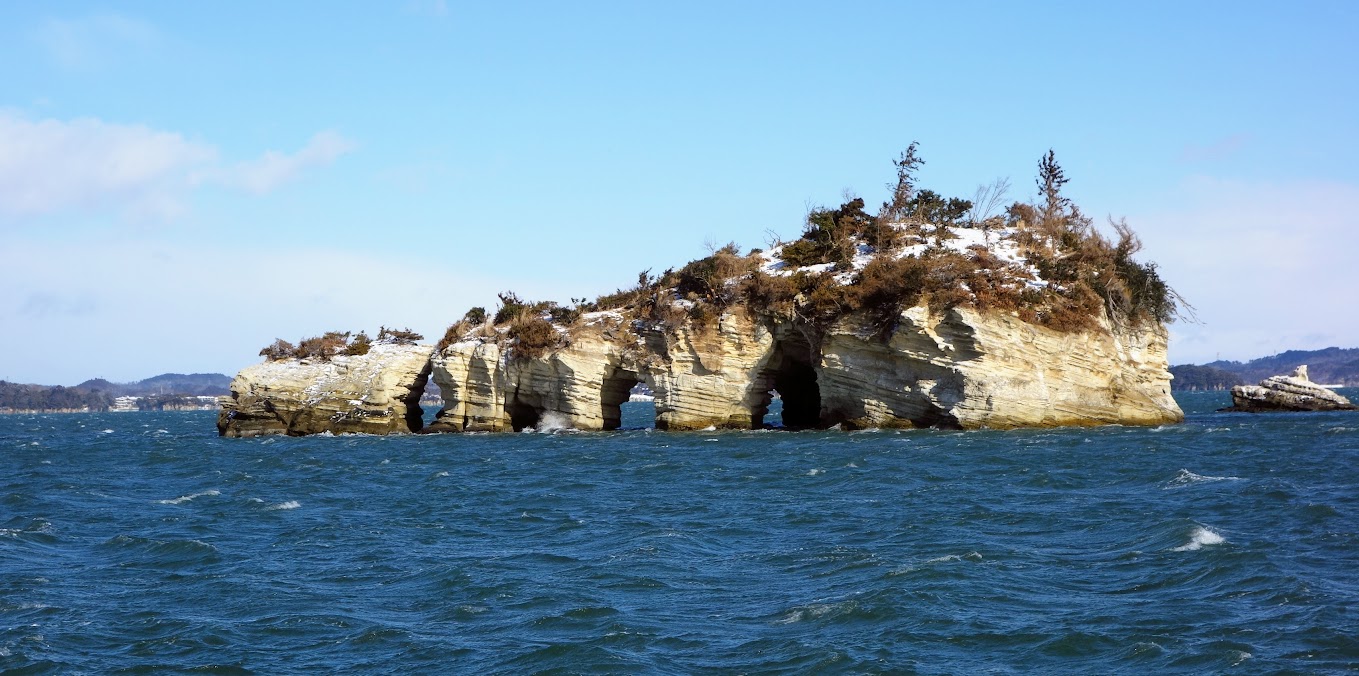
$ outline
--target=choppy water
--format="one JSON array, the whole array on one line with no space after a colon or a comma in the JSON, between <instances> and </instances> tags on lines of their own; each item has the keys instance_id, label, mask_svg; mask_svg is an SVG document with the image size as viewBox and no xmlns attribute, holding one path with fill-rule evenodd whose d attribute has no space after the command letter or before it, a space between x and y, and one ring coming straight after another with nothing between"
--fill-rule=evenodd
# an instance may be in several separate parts
<instances>
[{"instance_id":1,"label":"choppy water","mask_svg":"<svg viewBox=\"0 0 1359 676\"><path fill-rule=\"evenodd\" d=\"M0 416L0 668L23 673L193 670L210 673L325 671L485 673L902 672L1327 672L1359 669L1359 414L1237 415L1211 413L1221 394L1186 396L1189 421L1179 426L1002 432L605 433L221 440L209 412Z\"/></svg>"}]
</instances>

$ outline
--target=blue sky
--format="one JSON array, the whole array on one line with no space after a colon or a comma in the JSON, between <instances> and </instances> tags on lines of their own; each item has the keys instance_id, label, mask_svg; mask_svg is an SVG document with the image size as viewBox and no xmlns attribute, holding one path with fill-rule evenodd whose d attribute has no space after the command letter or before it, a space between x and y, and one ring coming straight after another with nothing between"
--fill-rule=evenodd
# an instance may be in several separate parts
<instances>
[{"instance_id":1,"label":"blue sky","mask_svg":"<svg viewBox=\"0 0 1359 676\"><path fill-rule=\"evenodd\" d=\"M494 306L496 290L558 300L595 295L704 254L706 242L764 246L771 234L795 237L809 205L837 205L846 189L881 202L898 152L917 140L926 159L920 183L945 194L970 196L978 185L1009 176L1014 199L1030 199L1037 158L1052 147L1071 178L1069 192L1090 214L1128 218L1168 280L1198 308L1199 322L1172 325L1172 363L1254 358L1289 348L1359 347L1355 262L1359 246L1359 3L1309 3L898 3L465 3L426 1L403 3L6 3L0 6L0 318L0 380L68 385L93 377L132 381L166 371L235 373L277 336L292 340L329 330L408 326L434 339L471 305Z\"/></svg>"}]
</instances>

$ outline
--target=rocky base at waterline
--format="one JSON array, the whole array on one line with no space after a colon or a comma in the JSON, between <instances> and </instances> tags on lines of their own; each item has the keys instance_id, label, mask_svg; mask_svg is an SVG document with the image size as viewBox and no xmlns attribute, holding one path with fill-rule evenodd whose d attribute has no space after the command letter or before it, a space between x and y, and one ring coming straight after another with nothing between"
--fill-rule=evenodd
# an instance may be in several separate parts
<instances>
[{"instance_id":1,"label":"rocky base at waterline","mask_svg":"<svg viewBox=\"0 0 1359 676\"><path fill-rule=\"evenodd\" d=\"M367 354L350 356L338 355L325 360L291 359L268 361L245 368L230 383L231 394L221 398L217 426L220 435L231 437L250 437L274 434L297 436L324 433L392 434L418 431L423 426L418 401L430 372L431 346L380 343L373 345Z\"/></svg>"},{"instance_id":2,"label":"rocky base at waterline","mask_svg":"<svg viewBox=\"0 0 1359 676\"><path fill-rule=\"evenodd\" d=\"M823 428L838 424L848 429L934 427L971 429L1113 424L1157 424L1181 421L1184 416L1170 395L1165 332L1160 326L1063 333L1028 324L1008 315L957 308L935 314L924 305L904 310L894 331L885 340L859 317L848 316L818 336L795 324L758 317L737 306L705 325L690 322L669 328L629 319L617 311L589 314L563 347L535 357L516 357L492 339L477 338L456 342L434 356L432 377L443 393L445 406L427 432L496 431L520 430L542 424L585 430L617 429L621 404L639 381L653 389L657 429L760 428L775 390L783 397L783 424L789 428Z\"/></svg>"},{"instance_id":3,"label":"rocky base at waterline","mask_svg":"<svg viewBox=\"0 0 1359 676\"><path fill-rule=\"evenodd\" d=\"M1301 365L1292 374L1269 377L1254 386L1237 386L1232 388L1233 406L1220 410L1230 412L1331 411L1352 411L1357 409L1347 398L1311 382L1308 376L1306 365Z\"/></svg>"}]
</instances>

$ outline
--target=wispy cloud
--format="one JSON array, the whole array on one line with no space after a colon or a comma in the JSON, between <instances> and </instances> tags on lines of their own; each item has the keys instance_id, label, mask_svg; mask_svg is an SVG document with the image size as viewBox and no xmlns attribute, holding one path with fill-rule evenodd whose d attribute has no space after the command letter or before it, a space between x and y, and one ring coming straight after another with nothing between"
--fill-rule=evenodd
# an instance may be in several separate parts
<instances>
[{"instance_id":1,"label":"wispy cloud","mask_svg":"<svg viewBox=\"0 0 1359 676\"><path fill-rule=\"evenodd\" d=\"M74 209L118 208L132 218L170 219L183 212L192 189L207 184L223 185L259 195L275 190L308 169L328 165L355 145L334 131L319 132L297 153L267 152L257 159L228 166L220 162L218 149L209 143L187 139L182 134L136 125L112 123L93 118L32 120L14 112L0 111L0 212L23 217Z\"/></svg>"},{"instance_id":2,"label":"wispy cloud","mask_svg":"<svg viewBox=\"0 0 1359 676\"><path fill-rule=\"evenodd\" d=\"M1173 327L1172 360L1177 363L1207 361L1219 356L1235 359L1262 356L1281 349L1324 347L1332 343L1347 347L1359 346L1359 315L1354 312L1353 252L1359 251L1359 229L1353 226L1353 214L1359 213L1359 184L1321 181L1244 181L1197 177L1180 186L1187 205L1177 210L1133 215L1130 219L1147 245L1146 257L1159 263L1166 280L1196 306L1202 324L1183 324Z\"/></svg>"},{"instance_id":3,"label":"wispy cloud","mask_svg":"<svg viewBox=\"0 0 1359 676\"><path fill-rule=\"evenodd\" d=\"M231 373L258 360L257 350L277 338L295 340L329 330L376 330L380 325L409 327L435 342L451 320L473 304L483 305L510 282L505 279L487 279L442 266L414 262L409 254L386 254L317 247L300 250L273 250L256 242L225 242L212 246L180 246L149 239L110 235L73 240L9 238L0 249L0 287L7 290L9 301L0 300L0 356L0 378L23 382L72 383L97 376L130 381L166 371Z\"/></svg>"},{"instance_id":4,"label":"wispy cloud","mask_svg":"<svg viewBox=\"0 0 1359 676\"><path fill-rule=\"evenodd\" d=\"M158 32L152 25L143 21L115 14L97 14L74 19L48 19L34 31L34 40L61 66L72 69L89 69L104 65L112 58L125 53L129 49L146 49L158 40Z\"/></svg>"},{"instance_id":5,"label":"wispy cloud","mask_svg":"<svg viewBox=\"0 0 1359 676\"><path fill-rule=\"evenodd\" d=\"M405 4L406 12L424 16L444 17L450 14L446 0L410 0Z\"/></svg>"},{"instance_id":6,"label":"wispy cloud","mask_svg":"<svg viewBox=\"0 0 1359 676\"><path fill-rule=\"evenodd\" d=\"M221 181L254 194L265 194L294 179L307 168L328 165L355 148L355 144L334 131L324 131L317 134L301 149L291 154L270 150L257 159L239 164L218 176Z\"/></svg>"},{"instance_id":7,"label":"wispy cloud","mask_svg":"<svg viewBox=\"0 0 1359 676\"><path fill-rule=\"evenodd\" d=\"M96 311L98 304L90 294L82 293L71 296L66 296L45 292L36 292L27 296L18 309L18 315L36 319L42 319L53 316L65 316L76 317L88 315Z\"/></svg>"},{"instance_id":8,"label":"wispy cloud","mask_svg":"<svg viewBox=\"0 0 1359 676\"><path fill-rule=\"evenodd\" d=\"M179 209L179 197L188 186L189 172L215 162L218 152L211 146L186 139L180 134L154 130L141 125L110 124L91 117L67 121L49 119L34 121L12 114L0 113L0 210L15 215L41 214L65 208L93 208L113 205L171 215Z\"/></svg>"},{"instance_id":9,"label":"wispy cloud","mask_svg":"<svg viewBox=\"0 0 1359 676\"><path fill-rule=\"evenodd\" d=\"M1235 154L1250 141L1250 136L1246 134L1235 134L1204 144L1187 144L1180 152L1179 161L1187 163L1193 163L1219 161L1230 157Z\"/></svg>"}]
</instances>

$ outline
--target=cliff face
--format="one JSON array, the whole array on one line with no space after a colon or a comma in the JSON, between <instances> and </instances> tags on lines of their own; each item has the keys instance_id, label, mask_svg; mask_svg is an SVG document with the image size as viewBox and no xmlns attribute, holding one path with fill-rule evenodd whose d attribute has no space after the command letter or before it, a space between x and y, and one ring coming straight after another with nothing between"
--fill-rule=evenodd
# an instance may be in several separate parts
<instances>
[{"instance_id":1,"label":"cliff face","mask_svg":"<svg viewBox=\"0 0 1359 676\"><path fill-rule=\"evenodd\" d=\"M328 361L286 359L258 364L243 369L230 384L230 396L222 397L217 426L221 436L248 437L273 434L304 435L328 432L382 434L419 431L422 423L418 400L429 374L432 348L428 346L378 343L373 345L367 355L337 356Z\"/></svg>"},{"instance_id":2,"label":"cliff face","mask_svg":"<svg viewBox=\"0 0 1359 676\"><path fill-rule=\"evenodd\" d=\"M624 350L625 343L619 339L626 329L621 314L603 313L593 321L576 330L569 345L534 359L518 358L493 342L466 341L451 346L433 357L433 377L444 398L444 407L427 432L504 431L542 426L592 430L617 429L620 418L619 405L628 398L630 389L637 383L636 349Z\"/></svg>"},{"instance_id":3,"label":"cliff face","mask_svg":"<svg viewBox=\"0 0 1359 676\"><path fill-rule=\"evenodd\" d=\"M1183 415L1170 394L1165 330L1155 327L1065 333L1039 327L1000 313L983 314L960 307L937 315L917 306L904 312L898 327L885 344L848 321L837 326L827 339L821 368L823 416L857 427L939 426L969 428L999 428L1110 424L1156 424L1183 420Z\"/></svg>"},{"instance_id":4,"label":"cliff face","mask_svg":"<svg viewBox=\"0 0 1359 676\"><path fill-rule=\"evenodd\" d=\"M903 311L897 327L885 341L853 315L818 333L804 326L751 316L737 306L705 324L686 322L667 330L652 323L629 320L619 313L599 313L566 337L568 345L534 358L517 357L485 339L455 343L433 358L433 375L446 403L431 431L495 431L544 426L596 430L618 427L618 407L634 384L644 381L655 393L656 426L661 430L759 427L775 390L781 395L786 427L907 427L992 428L1110 424L1160 424L1184 419L1170 394L1165 331L1160 326L1070 333L1041 328L1007 315L954 309L935 315L923 306Z\"/></svg>"}]
</instances>

